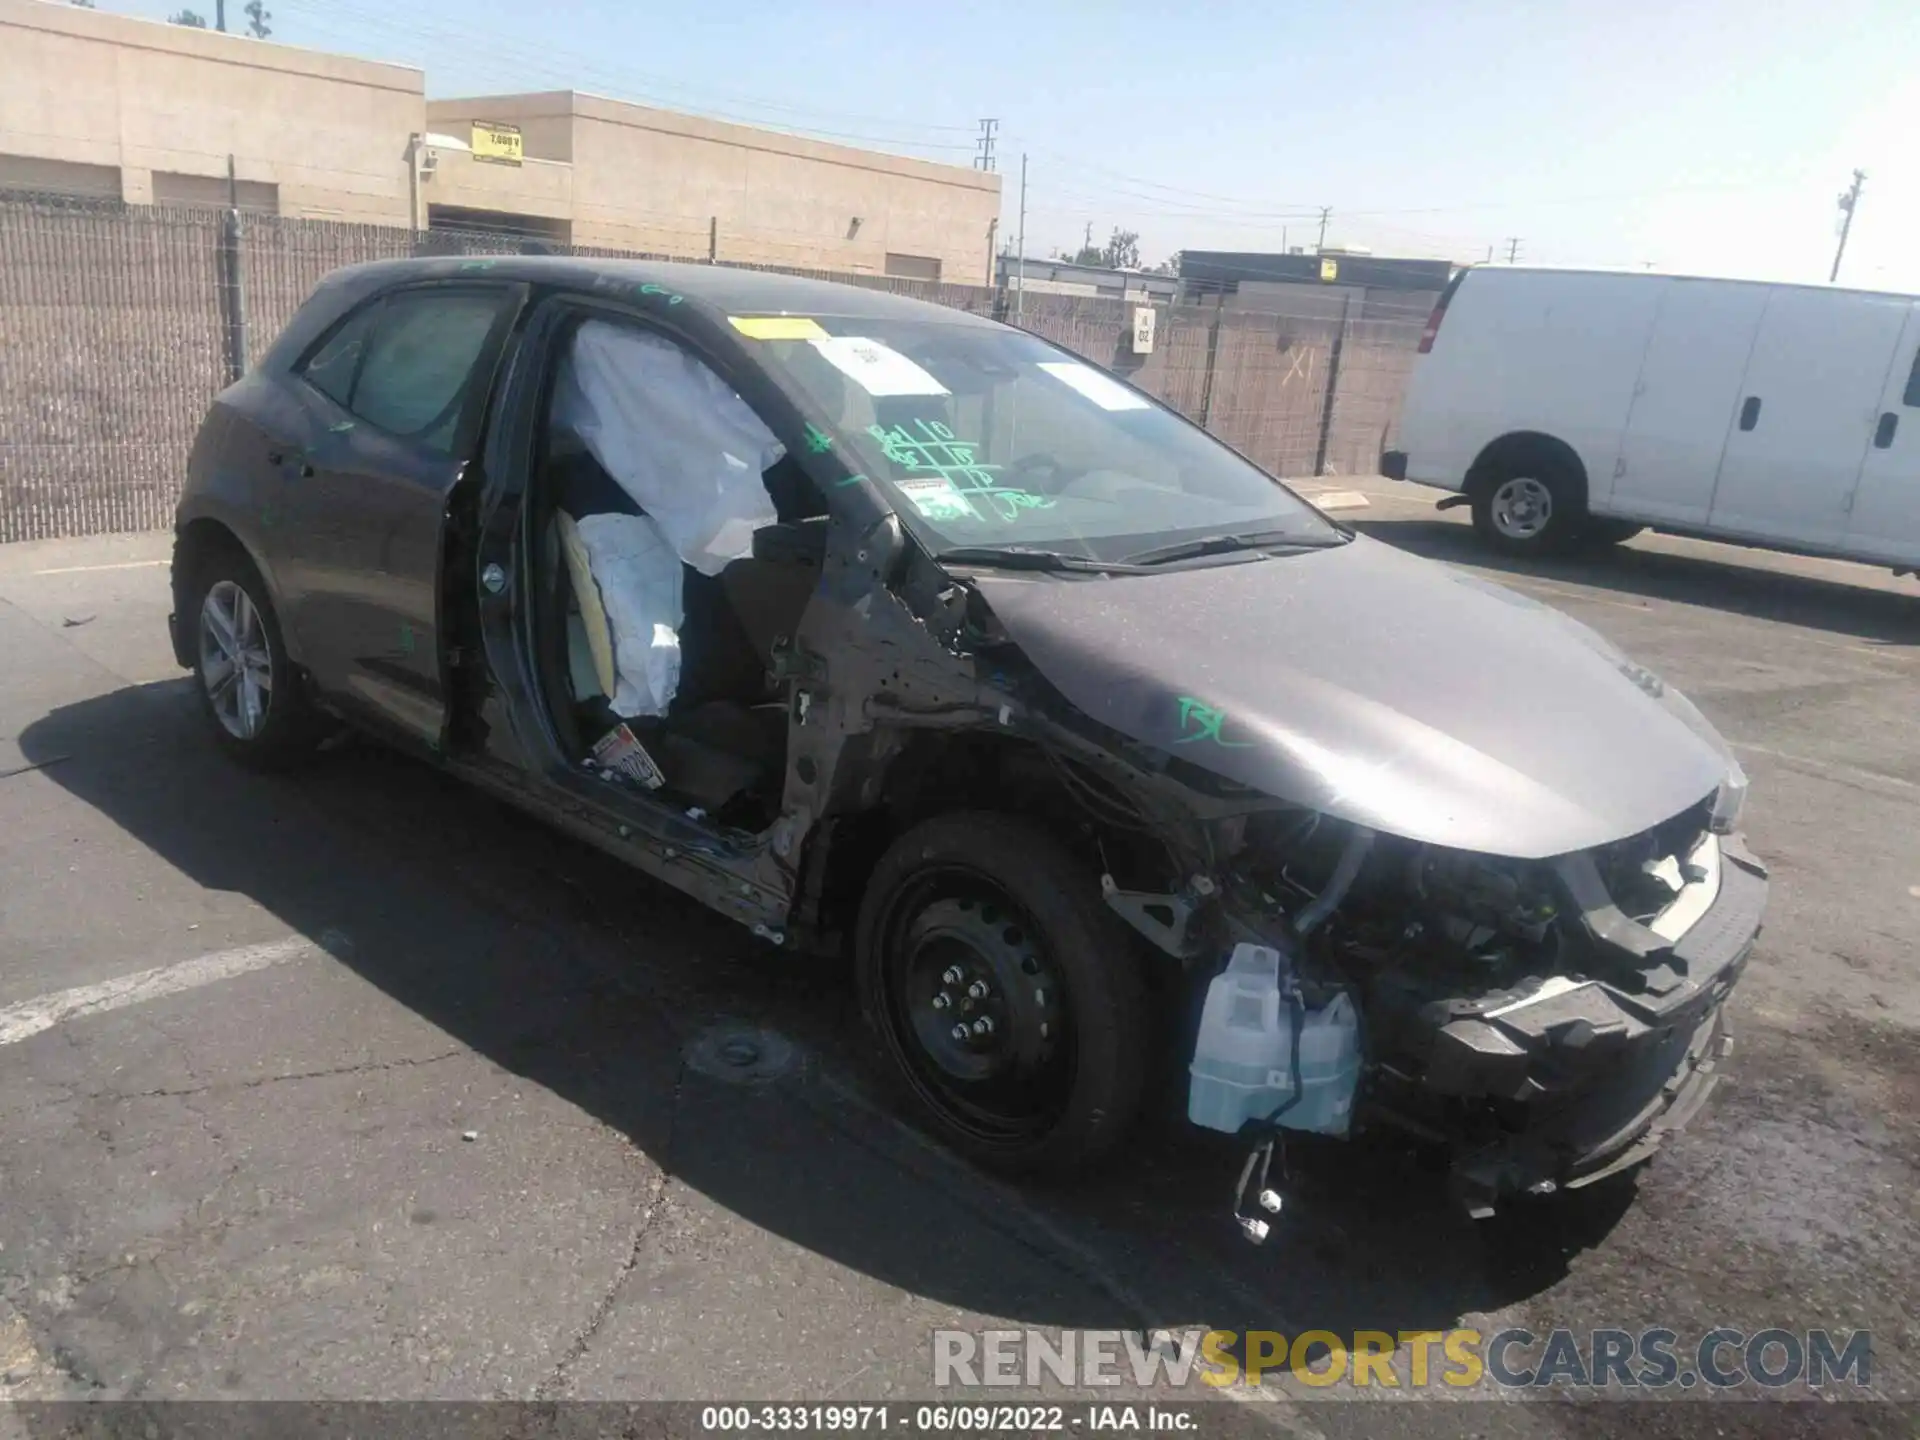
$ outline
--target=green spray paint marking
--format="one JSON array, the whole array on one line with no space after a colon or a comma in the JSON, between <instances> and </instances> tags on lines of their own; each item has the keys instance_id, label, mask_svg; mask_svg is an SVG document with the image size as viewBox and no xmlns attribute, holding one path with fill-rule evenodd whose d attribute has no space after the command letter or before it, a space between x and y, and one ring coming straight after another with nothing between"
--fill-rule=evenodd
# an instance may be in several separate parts
<instances>
[{"instance_id":1,"label":"green spray paint marking","mask_svg":"<svg viewBox=\"0 0 1920 1440\"><path fill-rule=\"evenodd\" d=\"M850 475L836 482L837 487L846 487L861 483L867 480L865 473Z\"/></svg>"},{"instance_id":2,"label":"green spray paint marking","mask_svg":"<svg viewBox=\"0 0 1920 1440\"><path fill-rule=\"evenodd\" d=\"M916 419L911 430L905 425L868 427L868 433L878 441L887 460L907 473L906 478L925 476L944 478L972 516L986 515L1007 522L1017 520L1025 510L1053 508L1056 500L1015 487L1002 487L996 478L1001 467L979 462L976 443L960 440L952 429L941 422ZM960 518L957 513L943 518Z\"/></svg>"},{"instance_id":3,"label":"green spray paint marking","mask_svg":"<svg viewBox=\"0 0 1920 1440\"><path fill-rule=\"evenodd\" d=\"M399 647L402 654L411 655L415 652L416 644L415 633L410 624L403 622L399 628Z\"/></svg>"},{"instance_id":4,"label":"green spray paint marking","mask_svg":"<svg viewBox=\"0 0 1920 1440\"><path fill-rule=\"evenodd\" d=\"M833 439L810 422L806 427L806 440L809 451L816 454L824 453L833 447Z\"/></svg>"},{"instance_id":5,"label":"green spray paint marking","mask_svg":"<svg viewBox=\"0 0 1920 1440\"><path fill-rule=\"evenodd\" d=\"M668 304L673 306L684 302L684 296L670 291L665 287L654 282L634 283L620 276L601 273L594 278L592 288L597 291L626 291L637 297L663 296Z\"/></svg>"},{"instance_id":6,"label":"green spray paint marking","mask_svg":"<svg viewBox=\"0 0 1920 1440\"><path fill-rule=\"evenodd\" d=\"M478 259L465 261L458 267L459 271L482 271L492 269L498 262L493 259Z\"/></svg>"},{"instance_id":7,"label":"green spray paint marking","mask_svg":"<svg viewBox=\"0 0 1920 1440\"><path fill-rule=\"evenodd\" d=\"M1023 489L1004 487L970 490L962 487L962 495L969 495L976 501L985 501L1000 519L1010 521L1018 518L1024 509L1052 509L1057 502L1052 498L1038 495Z\"/></svg>"},{"instance_id":8,"label":"green spray paint marking","mask_svg":"<svg viewBox=\"0 0 1920 1440\"><path fill-rule=\"evenodd\" d=\"M1227 719L1226 712L1192 696L1179 696L1179 721L1181 728L1193 732L1181 735L1174 743L1181 744L1209 740L1225 748L1250 748L1252 742L1228 741L1222 737L1222 729Z\"/></svg>"}]
</instances>

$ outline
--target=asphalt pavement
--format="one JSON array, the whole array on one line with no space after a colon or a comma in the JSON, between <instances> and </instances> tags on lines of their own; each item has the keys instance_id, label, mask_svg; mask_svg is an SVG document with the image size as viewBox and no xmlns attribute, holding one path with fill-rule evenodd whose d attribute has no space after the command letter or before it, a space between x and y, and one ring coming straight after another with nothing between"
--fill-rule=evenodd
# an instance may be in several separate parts
<instances>
[{"instance_id":1,"label":"asphalt pavement","mask_svg":"<svg viewBox=\"0 0 1920 1440\"><path fill-rule=\"evenodd\" d=\"M1017 1189L975 1174L903 1124L840 969L785 958L735 925L407 759L351 742L289 778L241 772L208 743L165 640L167 537L138 535L0 548L0 1399L671 1399L903 1401L935 1395L934 1331L1360 1331L1617 1329L1871 1331L1871 1380L1768 1405L1755 1385L1635 1409L1636 1430L1911 1434L1910 1420L1860 1397L1919 1399L1920 989L1920 590L1876 571L1652 536L1604 555L1518 569L1497 563L1423 491L1363 478L1340 515L1383 540L1492 575L1591 624L1690 695L1733 742L1753 781L1746 828L1775 880L1765 936L1732 1004L1739 1044L1707 1112L1638 1175L1477 1226L1455 1213L1435 1178L1393 1146L1302 1149L1286 1182L1288 1205L1264 1248L1246 1245L1226 1214L1240 1152L1158 1119L1118 1170L1080 1187ZM1309 1386L1296 1377L1179 1395L1288 1434L1382 1434L1411 1421L1370 1401L1416 1399L1420 1424L1473 1396L1460 1428L1511 1435L1617 1433L1617 1405L1523 1404L1497 1385L1413 1390ZM1094 1395L1046 1379L1004 1394ZM746 1037L757 1060L729 1066L723 1042Z\"/></svg>"}]
</instances>

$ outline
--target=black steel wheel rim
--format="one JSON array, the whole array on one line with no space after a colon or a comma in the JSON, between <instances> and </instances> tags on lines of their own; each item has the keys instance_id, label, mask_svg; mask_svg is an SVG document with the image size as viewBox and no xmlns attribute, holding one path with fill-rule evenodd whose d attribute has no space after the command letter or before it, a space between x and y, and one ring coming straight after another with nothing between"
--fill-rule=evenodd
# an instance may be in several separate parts
<instances>
[{"instance_id":1,"label":"black steel wheel rim","mask_svg":"<svg viewBox=\"0 0 1920 1440\"><path fill-rule=\"evenodd\" d=\"M1063 979L1036 924L996 880L968 867L950 866L918 873L897 891L885 908L879 933L884 1033L919 1096L949 1124L984 1144L1020 1144L1050 1130L1067 1107L1074 1068L1075 1042Z\"/></svg>"}]
</instances>

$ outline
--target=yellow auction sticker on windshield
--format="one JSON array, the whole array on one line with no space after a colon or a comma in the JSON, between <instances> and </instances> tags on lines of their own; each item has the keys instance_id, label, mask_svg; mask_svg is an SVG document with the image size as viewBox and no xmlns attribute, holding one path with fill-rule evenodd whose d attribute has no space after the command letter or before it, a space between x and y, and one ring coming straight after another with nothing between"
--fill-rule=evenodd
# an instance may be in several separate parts
<instances>
[{"instance_id":1,"label":"yellow auction sticker on windshield","mask_svg":"<svg viewBox=\"0 0 1920 1440\"><path fill-rule=\"evenodd\" d=\"M729 317L729 323L739 332L749 338L759 340L797 340L808 341L828 338L827 333L813 318L804 316L770 316L766 317Z\"/></svg>"}]
</instances>

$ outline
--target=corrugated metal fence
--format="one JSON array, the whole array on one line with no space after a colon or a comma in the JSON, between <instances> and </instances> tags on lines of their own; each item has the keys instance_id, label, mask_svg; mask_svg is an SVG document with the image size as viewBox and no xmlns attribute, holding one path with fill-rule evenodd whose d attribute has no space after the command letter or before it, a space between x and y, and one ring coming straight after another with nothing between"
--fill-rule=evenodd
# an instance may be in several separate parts
<instances>
[{"instance_id":1,"label":"corrugated metal fence","mask_svg":"<svg viewBox=\"0 0 1920 1440\"><path fill-rule=\"evenodd\" d=\"M230 298L225 292L232 219L222 212L0 198L0 542L169 526L187 452L209 400L229 378ZM1135 381L1278 475L1369 473L1392 431L1426 308L1424 301L1391 306L1354 299L1338 316L1253 312L1218 304L1160 307L1154 353L1141 361L1128 350L1131 307L1112 300L1028 294L1021 308L1023 326ZM411 253L412 236L391 228L246 215L238 225L245 356L256 361L322 275L340 266ZM1010 296L989 288L830 275L1005 319ZM515 253L517 237L435 231L420 240L422 253ZM621 252L555 246L556 251L613 258Z\"/></svg>"}]
</instances>

